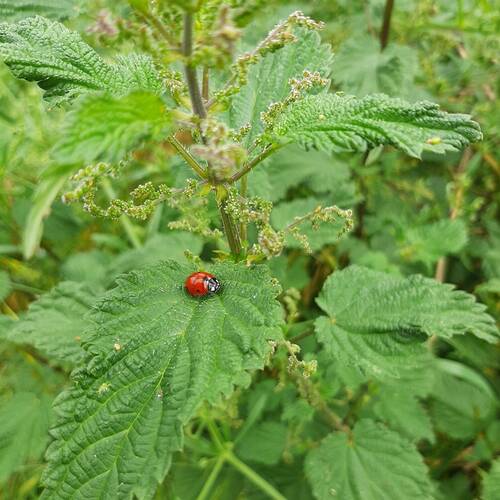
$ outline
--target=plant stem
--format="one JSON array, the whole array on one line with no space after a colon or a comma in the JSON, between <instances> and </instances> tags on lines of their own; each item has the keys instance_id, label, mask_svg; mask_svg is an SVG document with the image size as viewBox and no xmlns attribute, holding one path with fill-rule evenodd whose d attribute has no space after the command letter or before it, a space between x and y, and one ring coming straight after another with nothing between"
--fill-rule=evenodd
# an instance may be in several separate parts
<instances>
[{"instance_id":1,"label":"plant stem","mask_svg":"<svg viewBox=\"0 0 500 500\"><path fill-rule=\"evenodd\" d=\"M219 204L219 209L221 217L223 224L225 234L232 254L236 256L240 255L241 251L241 243L239 234L236 226L233 220L225 210L223 204Z\"/></svg>"},{"instance_id":2,"label":"plant stem","mask_svg":"<svg viewBox=\"0 0 500 500\"><path fill-rule=\"evenodd\" d=\"M248 184L248 178L249 177L245 176L241 179L240 192L241 197L245 198L247 194ZM247 242L247 225L245 222L241 222L240 225L240 236L243 243Z\"/></svg>"},{"instance_id":3,"label":"plant stem","mask_svg":"<svg viewBox=\"0 0 500 500\"><path fill-rule=\"evenodd\" d=\"M380 34L380 43L382 52L386 47L388 43L389 37L391 20L394 4L394 0L386 0L384 12L383 23L382 28Z\"/></svg>"},{"instance_id":4,"label":"plant stem","mask_svg":"<svg viewBox=\"0 0 500 500\"><path fill-rule=\"evenodd\" d=\"M191 64L189 60L192 54L193 40L193 15L187 12L184 14L183 45L182 44L183 54L186 59L184 68L193 110L194 113L203 119L206 117L206 111L202 99L197 79L196 70Z\"/></svg>"},{"instance_id":5,"label":"plant stem","mask_svg":"<svg viewBox=\"0 0 500 500\"><path fill-rule=\"evenodd\" d=\"M184 146L172 135L167 139L170 143L189 165L201 178L205 179L207 178L207 174L205 170Z\"/></svg>"},{"instance_id":6,"label":"plant stem","mask_svg":"<svg viewBox=\"0 0 500 500\"><path fill-rule=\"evenodd\" d=\"M237 172L230 178L230 182L232 183L236 182L245 175L249 172L258 164L279 148L279 146L275 145L268 145L265 149L260 152L257 156L245 164L241 170Z\"/></svg>"},{"instance_id":7,"label":"plant stem","mask_svg":"<svg viewBox=\"0 0 500 500\"><path fill-rule=\"evenodd\" d=\"M140 248L142 245L140 240L137 235L135 226L127 215L121 215L119 219L120 222L130 242L135 249ZM104 191L108 199L112 200L116 198L116 195L108 179L103 179L102 184Z\"/></svg>"},{"instance_id":8,"label":"plant stem","mask_svg":"<svg viewBox=\"0 0 500 500\"><path fill-rule=\"evenodd\" d=\"M185 66L185 73L189 91L193 112L202 119L206 117L206 113L199 87L195 68L190 65L189 59L192 53L193 37L193 15L185 12L184 17L183 44L183 54L186 59ZM227 240L232 254L236 256L240 255L241 251L241 245L237 227L232 219L225 210L222 202L219 206L219 210ZM203 170L204 178L209 177ZM210 165L208 165L208 170L210 169Z\"/></svg>"},{"instance_id":9,"label":"plant stem","mask_svg":"<svg viewBox=\"0 0 500 500\"><path fill-rule=\"evenodd\" d=\"M205 500L208 496L212 487L216 480L219 474L226 459L226 453L221 453L218 458L208 478L203 487L196 500Z\"/></svg>"},{"instance_id":10,"label":"plant stem","mask_svg":"<svg viewBox=\"0 0 500 500\"><path fill-rule=\"evenodd\" d=\"M217 428L212 420L206 420L205 422L208 430L214 443L221 452L225 450L225 449L222 438Z\"/></svg>"},{"instance_id":11,"label":"plant stem","mask_svg":"<svg viewBox=\"0 0 500 500\"><path fill-rule=\"evenodd\" d=\"M202 96L205 101L208 101L209 95L209 70L207 66L206 65L203 69L202 84Z\"/></svg>"},{"instance_id":12,"label":"plant stem","mask_svg":"<svg viewBox=\"0 0 500 500\"><path fill-rule=\"evenodd\" d=\"M282 495L268 482L252 469L235 456L231 451L227 451L226 460L257 486L271 498L275 500L286 500L286 498Z\"/></svg>"},{"instance_id":13,"label":"plant stem","mask_svg":"<svg viewBox=\"0 0 500 500\"><path fill-rule=\"evenodd\" d=\"M307 330L289 339L290 342L294 344L310 336L314 333L314 330L310 329L312 330Z\"/></svg>"}]
</instances>

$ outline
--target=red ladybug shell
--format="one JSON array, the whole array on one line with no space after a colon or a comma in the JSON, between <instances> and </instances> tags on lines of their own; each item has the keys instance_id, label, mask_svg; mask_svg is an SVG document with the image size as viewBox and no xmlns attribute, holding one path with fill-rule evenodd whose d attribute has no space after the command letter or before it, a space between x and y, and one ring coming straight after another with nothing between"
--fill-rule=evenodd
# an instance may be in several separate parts
<instances>
[{"instance_id":1,"label":"red ladybug shell","mask_svg":"<svg viewBox=\"0 0 500 500\"><path fill-rule=\"evenodd\" d=\"M195 272L188 276L185 282L185 287L187 291L191 296L198 297L204 296L215 293L220 289L220 283L215 276L209 273L203 272Z\"/></svg>"}]
</instances>

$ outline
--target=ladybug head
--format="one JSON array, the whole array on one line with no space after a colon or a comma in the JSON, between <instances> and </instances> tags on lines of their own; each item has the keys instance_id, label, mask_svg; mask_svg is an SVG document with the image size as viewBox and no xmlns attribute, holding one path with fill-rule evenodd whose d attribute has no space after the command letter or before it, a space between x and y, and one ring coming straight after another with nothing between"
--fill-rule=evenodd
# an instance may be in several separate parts
<instances>
[{"instance_id":1,"label":"ladybug head","mask_svg":"<svg viewBox=\"0 0 500 500\"><path fill-rule=\"evenodd\" d=\"M220 286L220 282L214 277L209 277L211 278L207 278L206 282L207 286L207 289L209 293L215 293L219 290Z\"/></svg>"}]
</instances>

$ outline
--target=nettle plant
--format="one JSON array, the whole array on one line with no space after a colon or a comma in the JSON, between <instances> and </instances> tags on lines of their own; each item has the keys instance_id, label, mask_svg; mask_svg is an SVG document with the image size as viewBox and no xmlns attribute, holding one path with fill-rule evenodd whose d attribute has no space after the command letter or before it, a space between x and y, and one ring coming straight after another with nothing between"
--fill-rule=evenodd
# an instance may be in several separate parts
<instances>
[{"instance_id":1,"label":"nettle plant","mask_svg":"<svg viewBox=\"0 0 500 500\"><path fill-rule=\"evenodd\" d=\"M53 153L54 193L70 178L71 188L62 196L65 202L82 202L83 209L98 217L123 220L149 218L162 203L181 213L169 226L202 235L215 250L210 264L191 254L187 263L170 260L120 276L115 287L100 295L83 285L65 281L32 305L27 315L8 330L8 339L31 344L57 363L73 364L72 385L57 398L41 498L152 498L158 490L171 498L234 498L245 494L271 498L432 499L436 492L416 443L434 441L434 432L428 412L447 412L446 391L476 391L473 400L468 400L454 432L466 435L494 417L495 403L490 389L465 369L457 374L456 363L433 355L433 341L463 334L494 343L499 339L495 323L473 296L422 276L401 277L354 266L332 273L319 294L315 319L296 324L297 293L281 293L279 282L271 277L267 262L282 253L293 238L310 251L305 229L327 226L340 237L354 225L351 209L320 205L306 213L298 213L280 229L271 224L272 202L252 194L252 173L265 168L269 157L292 144L331 153L364 152L386 144L418 159L424 151L439 153L461 149L482 138L479 127L468 115L448 114L429 101L412 103L378 94L360 98L329 91L332 52L317 33L323 25L296 11L278 25L254 48L242 51L241 32L233 21L239 11L221 2L176 1L151 6L144 0L130 1L152 53L122 55L109 62L60 22L38 16L0 25L0 56L16 77L38 83L50 105L68 110ZM182 188L150 181L137 185L127 198L102 202L103 186L108 195L133 163L133 153L147 144L159 144L181 157L192 172ZM187 276L196 271L212 272L222 285L216 293L194 298L183 288ZM215 225L207 213L215 202L221 221ZM433 387L433 404L421 404ZM302 353L299 343L311 341ZM354 395L346 387L359 387Z\"/></svg>"}]
</instances>

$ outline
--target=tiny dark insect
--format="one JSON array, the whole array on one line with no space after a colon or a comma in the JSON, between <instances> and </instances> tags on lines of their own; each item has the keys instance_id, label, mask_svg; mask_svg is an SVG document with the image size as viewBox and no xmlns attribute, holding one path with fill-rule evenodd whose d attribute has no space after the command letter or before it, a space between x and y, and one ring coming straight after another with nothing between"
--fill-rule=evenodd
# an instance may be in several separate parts
<instances>
[{"instance_id":1,"label":"tiny dark insect","mask_svg":"<svg viewBox=\"0 0 500 500\"><path fill-rule=\"evenodd\" d=\"M198 297L204 296L216 293L220 288L220 283L218 279L213 275L209 273L203 272L195 272L188 276L185 282L185 287L187 291L191 296Z\"/></svg>"}]
</instances>

